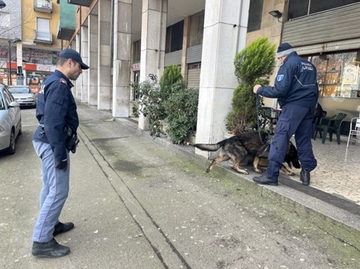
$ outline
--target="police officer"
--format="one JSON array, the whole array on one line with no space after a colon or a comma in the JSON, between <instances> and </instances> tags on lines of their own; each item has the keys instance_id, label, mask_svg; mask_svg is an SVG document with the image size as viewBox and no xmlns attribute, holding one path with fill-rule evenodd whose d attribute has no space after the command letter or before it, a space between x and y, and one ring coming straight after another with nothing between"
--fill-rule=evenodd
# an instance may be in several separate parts
<instances>
[{"instance_id":1,"label":"police officer","mask_svg":"<svg viewBox=\"0 0 360 269\"><path fill-rule=\"evenodd\" d=\"M69 149L66 145L68 132L75 133L79 125L79 121L76 109L77 107L73 96L71 92L73 85L70 80L76 80L84 69L90 68L83 62L79 53L71 49L65 49L60 52L54 73L45 80L43 87L43 92L39 94L36 112L36 116L40 124L36 130L32 138L34 148L42 163L42 174L43 186L40 195L40 212L33 233L33 240L32 255L38 257L59 257L64 256L70 253L70 249L57 243L54 236L71 230L75 225L71 222L63 223L59 221L59 217L69 192L69 172L70 168L69 157Z\"/></svg>"},{"instance_id":2,"label":"police officer","mask_svg":"<svg viewBox=\"0 0 360 269\"><path fill-rule=\"evenodd\" d=\"M315 66L308 61L298 56L297 52L287 43L282 43L278 48L276 56L279 60L281 65L276 78L274 87L264 87L260 85L254 85L253 92L262 96L272 98L277 98L282 111L277 123L269 154L269 165L266 171L266 175L252 178L257 184L278 185L278 180L279 172L285 157L290 138L295 134L295 138L298 154L302 169L300 175L301 183L306 186L310 184L310 172L318 165L313 153L311 139L313 131L313 119L314 111L318 98L317 74Z\"/></svg>"}]
</instances>

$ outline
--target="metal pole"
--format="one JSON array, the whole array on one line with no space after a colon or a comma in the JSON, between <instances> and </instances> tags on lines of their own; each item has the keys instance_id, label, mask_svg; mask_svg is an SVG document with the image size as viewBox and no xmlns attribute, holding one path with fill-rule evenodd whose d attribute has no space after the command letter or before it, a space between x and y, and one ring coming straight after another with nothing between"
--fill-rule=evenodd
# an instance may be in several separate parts
<instances>
[{"instance_id":1,"label":"metal pole","mask_svg":"<svg viewBox=\"0 0 360 269\"><path fill-rule=\"evenodd\" d=\"M10 46L11 42L10 40L8 41L9 47L9 53L8 51L9 57L9 80L8 84L9 86L12 85L11 70L11 44Z\"/></svg>"}]
</instances>

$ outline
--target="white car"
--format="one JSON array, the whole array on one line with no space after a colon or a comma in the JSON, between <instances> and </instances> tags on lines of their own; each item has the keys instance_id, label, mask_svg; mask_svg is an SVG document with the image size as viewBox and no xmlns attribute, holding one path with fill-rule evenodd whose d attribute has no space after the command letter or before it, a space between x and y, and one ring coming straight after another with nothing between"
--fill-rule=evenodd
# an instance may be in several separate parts
<instances>
[{"instance_id":1,"label":"white car","mask_svg":"<svg viewBox=\"0 0 360 269\"><path fill-rule=\"evenodd\" d=\"M11 92L15 99L20 105L22 107L36 107L37 99L37 95L33 92L29 86L25 85L18 85L14 86L9 86L8 88L10 92Z\"/></svg>"},{"instance_id":2,"label":"white car","mask_svg":"<svg viewBox=\"0 0 360 269\"><path fill-rule=\"evenodd\" d=\"M15 154L15 142L18 135L21 135L22 131L20 106L8 89L6 85L0 83L0 151L5 151L9 154Z\"/></svg>"}]
</instances>

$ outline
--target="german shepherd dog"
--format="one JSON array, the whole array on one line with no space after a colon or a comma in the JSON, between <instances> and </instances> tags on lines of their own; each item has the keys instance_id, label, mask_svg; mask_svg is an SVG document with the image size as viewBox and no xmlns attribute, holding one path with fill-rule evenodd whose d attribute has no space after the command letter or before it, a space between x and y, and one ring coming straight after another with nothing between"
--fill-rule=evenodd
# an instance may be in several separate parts
<instances>
[{"instance_id":1,"label":"german shepherd dog","mask_svg":"<svg viewBox=\"0 0 360 269\"><path fill-rule=\"evenodd\" d=\"M233 163L232 168L236 171L243 174L249 174L247 170L239 167L239 165L249 157L253 157L253 166L256 173L261 173L261 170L257 167L262 159L267 159L270 145L268 142L270 138L268 133L264 132L254 132L247 132L223 140L215 144L193 144L194 147L207 151L216 151L220 149L219 156L214 159L206 171L207 173L211 171L216 164L231 159ZM290 140L284 162L290 167L300 168L300 164L298 158L297 149ZM283 165L281 171L289 176L294 174Z\"/></svg>"}]
</instances>

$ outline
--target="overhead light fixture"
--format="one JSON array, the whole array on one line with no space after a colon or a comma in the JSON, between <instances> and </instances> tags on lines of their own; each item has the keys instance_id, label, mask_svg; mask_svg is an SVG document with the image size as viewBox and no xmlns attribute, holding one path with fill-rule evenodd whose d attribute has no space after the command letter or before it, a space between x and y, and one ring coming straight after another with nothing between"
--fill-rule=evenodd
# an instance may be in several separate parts
<instances>
[{"instance_id":1,"label":"overhead light fixture","mask_svg":"<svg viewBox=\"0 0 360 269\"><path fill-rule=\"evenodd\" d=\"M272 10L274 11L270 11L269 14L274 17L279 19L280 18L282 17L282 13L278 10Z\"/></svg>"},{"instance_id":2,"label":"overhead light fixture","mask_svg":"<svg viewBox=\"0 0 360 269\"><path fill-rule=\"evenodd\" d=\"M6 4L2 1L0 0L0 9L4 8L5 6L6 8Z\"/></svg>"}]
</instances>

